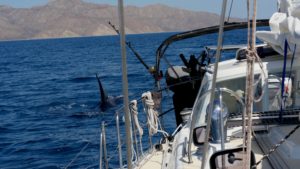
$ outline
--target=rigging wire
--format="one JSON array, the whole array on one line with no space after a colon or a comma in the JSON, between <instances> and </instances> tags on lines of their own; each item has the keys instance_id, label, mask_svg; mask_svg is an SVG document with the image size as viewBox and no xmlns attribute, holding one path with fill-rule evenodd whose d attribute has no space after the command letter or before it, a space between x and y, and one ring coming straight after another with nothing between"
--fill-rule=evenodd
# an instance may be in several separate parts
<instances>
[{"instance_id":1,"label":"rigging wire","mask_svg":"<svg viewBox=\"0 0 300 169\"><path fill-rule=\"evenodd\" d=\"M231 0L231 3L228 16L227 21L228 23L231 15L231 13L234 0Z\"/></svg>"},{"instance_id":2,"label":"rigging wire","mask_svg":"<svg viewBox=\"0 0 300 169\"><path fill-rule=\"evenodd\" d=\"M212 84L211 86L212 90L210 96L210 103L213 103L215 95L214 91L216 87L216 82L218 69L221 53L221 48L223 44L223 38L225 14L226 12L227 0L223 0L221 14L219 28L218 44L215 62L214 65L214 71L212 79ZM207 161L208 156L209 142L209 135L211 128L211 118L213 110L213 106L210 106L207 116L207 126L206 130L205 141L204 145L203 152L206 152L203 155L203 160L201 165L201 169L204 169ZM191 144L189 144L188 153L188 161L191 162L192 162L191 148ZM191 132L190 130L190 134L191 136Z\"/></svg>"},{"instance_id":3,"label":"rigging wire","mask_svg":"<svg viewBox=\"0 0 300 169\"><path fill-rule=\"evenodd\" d=\"M64 169L65 169L69 168L74 161L80 156L83 151L87 148L90 143L91 142L87 142L86 144L80 151L71 161Z\"/></svg>"},{"instance_id":4,"label":"rigging wire","mask_svg":"<svg viewBox=\"0 0 300 169\"><path fill-rule=\"evenodd\" d=\"M125 42L129 49L133 52L136 57L145 68L149 71L151 70L149 66L145 63L140 54L132 47L131 42L127 41ZM109 21L108 23L117 34L120 35L120 31L117 29L115 25L114 25Z\"/></svg>"}]
</instances>

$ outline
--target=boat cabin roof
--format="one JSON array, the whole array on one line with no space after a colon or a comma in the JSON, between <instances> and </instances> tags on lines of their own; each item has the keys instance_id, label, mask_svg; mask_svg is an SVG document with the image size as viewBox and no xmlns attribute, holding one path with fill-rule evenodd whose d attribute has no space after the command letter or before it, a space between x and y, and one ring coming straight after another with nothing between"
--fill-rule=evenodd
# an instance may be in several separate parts
<instances>
[{"instance_id":1,"label":"boat cabin roof","mask_svg":"<svg viewBox=\"0 0 300 169\"><path fill-rule=\"evenodd\" d=\"M221 50L224 51L236 50L236 52L235 56L236 60L242 60L246 59L247 49L247 45L245 44L243 45L224 45ZM262 58L264 58L270 56L277 55L278 53L272 48L267 44L263 43L261 44L257 44L256 47L258 55ZM217 46L206 46L205 49L207 53L215 52L217 50Z\"/></svg>"}]
</instances>

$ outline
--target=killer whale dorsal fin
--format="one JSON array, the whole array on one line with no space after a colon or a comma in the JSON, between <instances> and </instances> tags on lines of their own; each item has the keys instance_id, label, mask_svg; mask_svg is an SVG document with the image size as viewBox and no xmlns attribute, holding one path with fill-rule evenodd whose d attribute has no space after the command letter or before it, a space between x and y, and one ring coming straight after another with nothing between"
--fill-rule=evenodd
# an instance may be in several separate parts
<instances>
[{"instance_id":1,"label":"killer whale dorsal fin","mask_svg":"<svg viewBox=\"0 0 300 169\"><path fill-rule=\"evenodd\" d=\"M96 76L98 82L100 95L101 95L101 100L102 104L103 102L107 102L106 101L108 97L108 96L105 90L104 89L104 88L98 75L97 73Z\"/></svg>"}]
</instances>

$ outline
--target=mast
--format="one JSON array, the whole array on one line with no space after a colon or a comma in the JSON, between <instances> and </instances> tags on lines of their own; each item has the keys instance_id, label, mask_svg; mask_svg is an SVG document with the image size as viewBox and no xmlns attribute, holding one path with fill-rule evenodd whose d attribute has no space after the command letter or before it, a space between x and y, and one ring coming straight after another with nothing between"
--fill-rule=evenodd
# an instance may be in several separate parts
<instances>
[{"instance_id":1,"label":"mast","mask_svg":"<svg viewBox=\"0 0 300 169\"><path fill-rule=\"evenodd\" d=\"M220 60L221 53L221 49L223 44L223 32L225 17L227 2L227 0L223 0L222 6L222 10L220 20L219 29L218 42L216 56L216 60L214 64L214 69L212 82L210 98L210 103L213 103L214 101L215 95L216 81L218 69L218 64ZM209 142L209 138L211 126L211 117L213 109L213 106L209 106L209 111L207 117L206 133L204 147L203 153L204 152L202 164L201 168L204 169L206 165L207 159L209 153L208 150Z\"/></svg>"},{"instance_id":2,"label":"mast","mask_svg":"<svg viewBox=\"0 0 300 169\"><path fill-rule=\"evenodd\" d=\"M119 18L120 38L121 51L122 59L122 75L123 91L124 99L123 97L124 105L125 118L126 134L126 140L127 160L127 167L128 169L132 169L132 163L131 159L132 155L131 146L131 138L130 119L129 108L128 89L127 69L126 58L126 47L124 19L124 9L123 0L118 0L118 10Z\"/></svg>"}]
</instances>

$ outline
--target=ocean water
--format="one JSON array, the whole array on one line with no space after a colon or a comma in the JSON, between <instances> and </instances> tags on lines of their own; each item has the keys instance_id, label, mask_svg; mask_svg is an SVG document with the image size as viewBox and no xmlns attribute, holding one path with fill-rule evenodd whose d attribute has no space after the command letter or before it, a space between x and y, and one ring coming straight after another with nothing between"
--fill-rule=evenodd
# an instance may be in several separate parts
<instances>
[{"instance_id":1,"label":"ocean water","mask_svg":"<svg viewBox=\"0 0 300 169\"><path fill-rule=\"evenodd\" d=\"M107 143L109 152L110 168L118 167L116 148L117 143L115 125L115 111L121 107L122 103L104 112L98 109L99 97L98 85L95 76L98 72L105 89L111 96L122 96L121 73L121 61L119 45L119 38L115 36L104 36L102 37L93 37L16 41L6 41L0 42L0 145L0 169L34 168L99 168L99 140L101 121L106 121L107 131ZM139 98L142 92L154 89L154 79L137 60L129 50L127 50L129 90L130 99ZM215 45L217 41L217 34L212 34L172 44L166 54L170 62L174 64L182 64L179 58L179 53L184 53L187 57L191 54L199 55L205 45ZM147 64L153 66L155 62L155 51L162 41L173 33L128 35L127 40L131 42L133 47L141 54ZM246 44L245 30L228 31L224 37L224 44ZM163 117L162 121L166 131L171 133L175 126L174 112L170 112ZM164 93L163 110L167 110L173 106L171 100L172 94L171 90ZM124 124L121 119L122 137L124 137ZM233 57L232 53L226 53L225 58ZM148 138L144 138L142 143L146 146ZM166 68L166 63L161 65ZM141 116L144 112L140 111Z\"/></svg>"}]
</instances>

